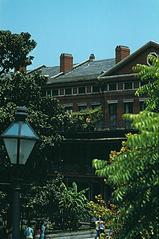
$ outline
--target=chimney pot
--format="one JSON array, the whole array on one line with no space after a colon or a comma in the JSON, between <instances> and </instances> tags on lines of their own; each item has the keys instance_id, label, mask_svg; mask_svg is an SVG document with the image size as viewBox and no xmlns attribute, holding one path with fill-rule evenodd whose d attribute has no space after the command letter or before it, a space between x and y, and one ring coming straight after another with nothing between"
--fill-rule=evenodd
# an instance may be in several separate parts
<instances>
[{"instance_id":1,"label":"chimney pot","mask_svg":"<svg viewBox=\"0 0 159 239\"><path fill-rule=\"evenodd\" d=\"M120 62L122 60L128 56L130 55L130 51L129 47L120 45L118 46L117 46L115 50L116 52L116 63Z\"/></svg>"},{"instance_id":2,"label":"chimney pot","mask_svg":"<svg viewBox=\"0 0 159 239\"><path fill-rule=\"evenodd\" d=\"M95 55L94 54L90 54L89 59L91 61L95 60Z\"/></svg>"},{"instance_id":3,"label":"chimney pot","mask_svg":"<svg viewBox=\"0 0 159 239\"><path fill-rule=\"evenodd\" d=\"M66 73L72 70L73 68L73 58L72 54L64 53L63 52L60 56L60 72Z\"/></svg>"}]
</instances>

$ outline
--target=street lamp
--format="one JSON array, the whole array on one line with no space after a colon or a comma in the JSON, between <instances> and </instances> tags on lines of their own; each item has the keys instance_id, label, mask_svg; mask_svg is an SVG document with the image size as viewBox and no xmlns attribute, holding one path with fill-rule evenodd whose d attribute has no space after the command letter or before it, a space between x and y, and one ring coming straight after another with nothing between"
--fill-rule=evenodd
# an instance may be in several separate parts
<instances>
[{"instance_id":1,"label":"street lamp","mask_svg":"<svg viewBox=\"0 0 159 239\"><path fill-rule=\"evenodd\" d=\"M11 162L11 164L18 166L19 165L24 165L32 151L35 144L39 139L39 138L32 128L29 123L25 121L26 118L28 114L27 108L25 106L21 107L17 107L17 110L15 114L15 121L9 125L9 126L1 135L1 136L3 140L9 157ZM20 239L19 227L20 223L20 188L18 184L17 183L13 189L12 214L12 218L13 234L13 239Z\"/></svg>"}]
</instances>

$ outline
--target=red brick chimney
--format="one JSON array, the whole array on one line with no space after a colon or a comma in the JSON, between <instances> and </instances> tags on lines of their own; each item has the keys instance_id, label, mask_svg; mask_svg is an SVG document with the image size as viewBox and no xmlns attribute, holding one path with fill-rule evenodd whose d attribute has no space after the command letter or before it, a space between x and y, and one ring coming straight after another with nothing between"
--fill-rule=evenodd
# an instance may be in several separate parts
<instances>
[{"instance_id":1,"label":"red brick chimney","mask_svg":"<svg viewBox=\"0 0 159 239\"><path fill-rule=\"evenodd\" d=\"M122 60L128 56L130 55L130 50L127 46L123 46L119 45L120 46L117 46L115 50L116 52L116 63L120 62Z\"/></svg>"},{"instance_id":2,"label":"red brick chimney","mask_svg":"<svg viewBox=\"0 0 159 239\"><path fill-rule=\"evenodd\" d=\"M63 53L60 55L60 72L66 73L67 72L71 71L73 68L73 56L71 54Z\"/></svg>"}]
</instances>

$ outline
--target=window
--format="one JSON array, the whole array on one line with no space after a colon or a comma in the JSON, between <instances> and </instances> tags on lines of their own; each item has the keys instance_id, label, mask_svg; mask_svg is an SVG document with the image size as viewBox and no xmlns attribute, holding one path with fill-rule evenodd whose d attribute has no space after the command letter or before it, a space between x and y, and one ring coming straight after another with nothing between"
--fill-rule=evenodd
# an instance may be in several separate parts
<instances>
[{"instance_id":1,"label":"window","mask_svg":"<svg viewBox=\"0 0 159 239\"><path fill-rule=\"evenodd\" d=\"M73 88L73 94L77 94L77 88Z\"/></svg>"},{"instance_id":2,"label":"window","mask_svg":"<svg viewBox=\"0 0 159 239\"><path fill-rule=\"evenodd\" d=\"M118 85L118 90L123 90L123 86L125 84L123 82L119 82Z\"/></svg>"},{"instance_id":3,"label":"window","mask_svg":"<svg viewBox=\"0 0 159 239\"><path fill-rule=\"evenodd\" d=\"M52 89L52 96L58 96L58 89Z\"/></svg>"},{"instance_id":4,"label":"window","mask_svg":"<svg viewBox=\"0 0 159 239\"><path fill-rule=\"evenodd\" d=\"M82 111L86 109L87 108L87 104L83 103L84 104L78 104L78 111Z\"/></svg>"},{"instance_id":5,"label":"window","mask_svg":"<svg viewBox=\"0 0 159 239\"><path fill-rule=\"evenodd\" d=\"M100 106L101 104L97 102L93 102L95 103L91 103L91 108L94 109Z\"/></svg>"},{"instance_id":6,"label":"window","mask_svg":"<svg viewBox=\"0 0 159 239\"><path fill-rule=\"evenodd\" d=\"M60 89L59 92L60 90L59 95L64 95L64 89Z\"/></svg>"},{"instance_id":7,"label":"window","mask_svg":"<svg viewBox=\"0 0 159 239\"><path fill-rule=\"evenodd\" d=\"M97 93L100 92L100 87L98 86L93 86L92 89L93 93Z\"/></svg>"},{"instance_id":8,"label":"window","mask_svg":"<svg viewBox=\"0 0 159 239\"><path fill-rule=\"evenodd\" d=\"M108 86L109 85L105 84L103 86L102 84L101 90L104 92L108 90Z\"/></svg>"},{"instance_id":9,"label":"window","mask_svg":"<svg viewBox=\"0 0 159 239\"><path fill-rule=\"evenodd\" d=\"M132 89L133 87L132 82L125 82L124 85L124 89Z\"/></svg>"},{"instance_id":10,"label":"window","mask_svg":"<svg viewBox=\"0 0 159 239\"><path fill-rule=\"evenodd\" d=\"M129 113L133 113L133 102L124 102L124 112L125 114ZM130 127L131 129L131 122L132 121L128 120L123 121L125 122L125 128L129 129Z\"/></svg>"},{"instance_id":11,"label":"window","mask_svg":"<svg viewBox=\"0 0 159 239\"><path fill-rule=\"evenodd\" d=\"M140 82L140 86L143 86L149 83L148 80L145 80Z\"/></svg>"},{"instance_id":12,"label":"window","mask_svg":"<svg viewBox=\"0 0 159 239\"><path fill-rule=\"evenodd\" d=\"M124 102L124 113L133 113L133 102Z\"/></svg>"},{"instance_id":13,"label":"window","mask_svg":"<svg viewBox=\"0 0 159 239\"><path fill-rule=\"evenodd\" d=\"M111 103L108 105L109 115L109 124L110 128L112 128L116 127L117 123L117 103Z\"/></svg>"},{"instance_id":14,"label":"window","mask_svg":"<svg viewBox=\"0 0 159 239\"><path fill-rule=\"evenodd\" d=\"M71 95L72 93L72 88L66 88L65 91L65 95Z\"/></svg>"},{"instance_id":15,"label":"window","mask_svg":"<svg viewBox=\"0 0 159 239\"><path fill-rule=\"evenodd\" d=\"M134 89L140 88L139 87L139 83L140 82L136 81L134 83Z\"/></svg>"},{"instance_id":16,"label":"window","mask_svg":"<svg viewBox=\"0 0 159 239\"><path fill-rule=\"evenodd\" d=\"M139 103L140 111L143 111L146 107L145 102L144 101L140 101Z\"/></svg>"},{"instance_id":17,"label":"window","mask_svg":"<svg viewBox=\"0 0 159 239\"><path fill-rule=\"evenodd\" d=\"M49 88L46 92L47 97L48 96L52 96L52 90L50 89Z\"/></svg>"},{"instance_id":18,"label":"window","mask_svg":"<svg viewBox=\"0 0 159 239\"><path fill-rule=\"evenodd\" d=\"M117 90L117 84L115 83L109 83L108 86L108 90L111 91Z\"/></svg>"},{"instance_id":19,"label":"window","mask_svg":"<svg viewBox=\"0 0 159 239\"><path fill-rule=\"evenodd\" d=\"M87 86L87 93L91 93L92 91L92 87L91 86Z\"/></svg>"},{"instance_id":20,"label":"window","mask_svg":"<svg viewBox=\"0 0 159 239\"><path fill-rule=\"evenodd\" d=\"M78 90L79 94L85 94L85 87L79 87Z\"/></svg>"}]
</instances>

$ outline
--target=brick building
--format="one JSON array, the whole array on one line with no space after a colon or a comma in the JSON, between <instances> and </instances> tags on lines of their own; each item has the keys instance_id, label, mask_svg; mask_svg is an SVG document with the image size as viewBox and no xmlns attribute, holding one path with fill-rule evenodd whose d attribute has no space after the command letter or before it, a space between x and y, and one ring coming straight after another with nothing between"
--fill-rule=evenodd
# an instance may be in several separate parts
<instances>
[{"instance_id":1,"label":"brick building","mask_svg":"<svg viewBox=\"0 0 159 239\"><path fill-rule=\"evenodd\" d=\"M136 113L143 109L144 105L144 98L139 98L134 94L136 90L141 84L138 79L136 74L133 72L132 67L139 63L140 64L147 64L147 55L150 53L159 53L159 44L151 41L146 44L130 55L130 48L123 46L117 46L115 50L115 58L100 60L95 60L94 54L90 55L89 59L78 64L73 64L73 56L70 54L61 53L60 60L60 66L50 67L42 66L34 70L41 70L42 74L48 76L48 82L46 92L47 95L51 95L59 99L67 111L80 111L86 108L102 106L104 115L103 128L123 128L128 127L122 119L122 115L125 113Z\"/></svg>"},{"instance_id":2,"label":"brick building","mask_svg":"<svg viewBox=\"0 0 159 239\"><path fill-rule=\"evenodd\" d=\"M78 64L73 64L73 55L63 53L60 57L60 66L50 67L42 66L34 70L41 70L42 74L48 76L46 95L50 95L59 99L67 111L80 111L87 108L102 106L104 118L102 123L98 127L98 132L90 133L77 133L76 135L67 137L60 147L60 153L58 150L50 157L59 158L58 162L63 162L57 165L57 160L55 160L50 168L50 173L60 168L68 182L74 180L81 184L81 187L87 187L91 188L90 193L90 197L100 192L105 190L103 186L103 179L96 177L91 165L94 158L105 159L109 154L110 150L120 149L121 142L125 137L125 133L129 131L131 127L129 122L124 121L121 116L125 113L138 113L139 111L144 109L144 97L138 98L135 94L136 90L141 84L136 74L131 68L137 64L147 64L147 55L150 53L159 54L159 44L150 41L130 55L130 48L123 46L117 46L115 50L115 58L100 60L96 60L94 54L90 55L89 59Z\"/></svg>"}]
</instances>

